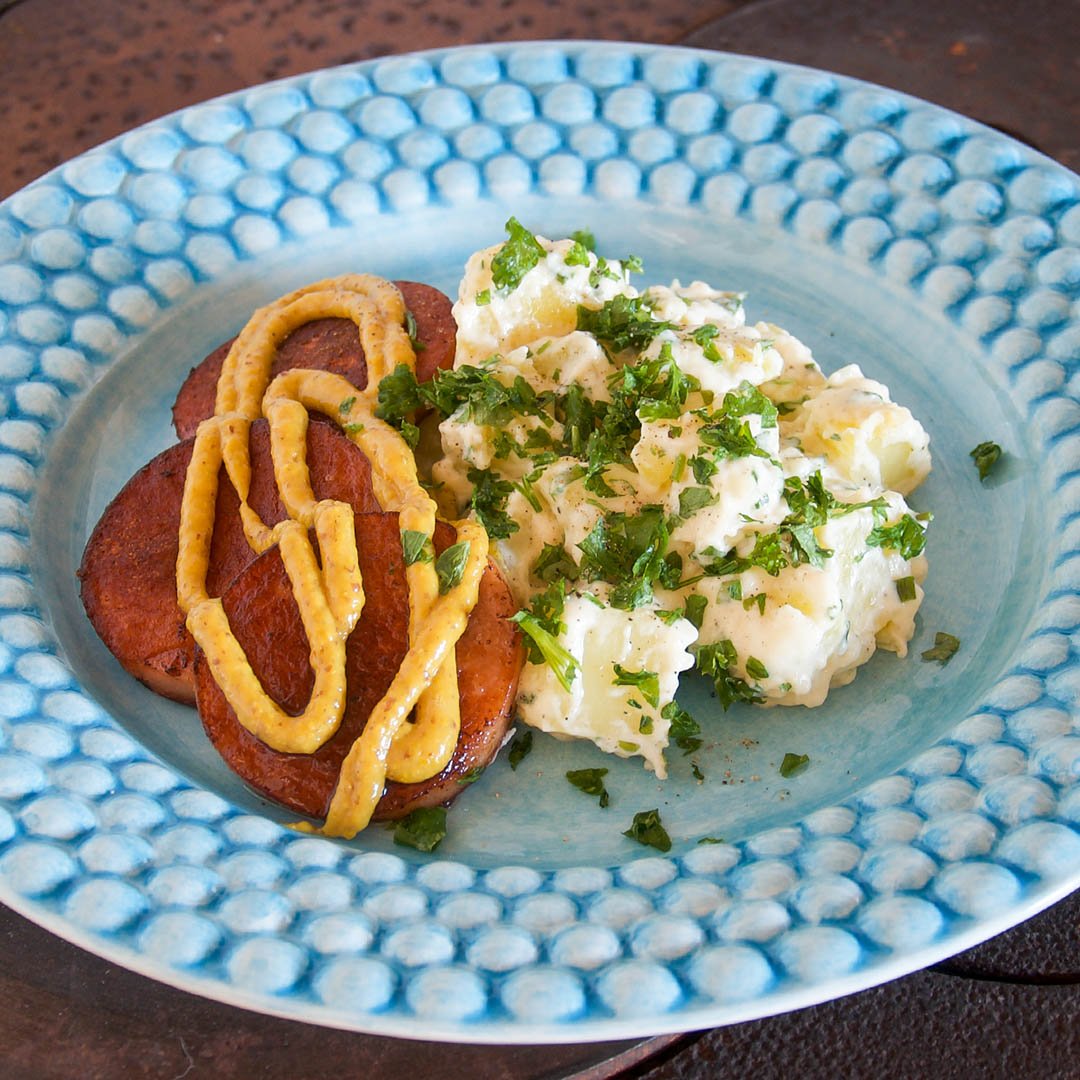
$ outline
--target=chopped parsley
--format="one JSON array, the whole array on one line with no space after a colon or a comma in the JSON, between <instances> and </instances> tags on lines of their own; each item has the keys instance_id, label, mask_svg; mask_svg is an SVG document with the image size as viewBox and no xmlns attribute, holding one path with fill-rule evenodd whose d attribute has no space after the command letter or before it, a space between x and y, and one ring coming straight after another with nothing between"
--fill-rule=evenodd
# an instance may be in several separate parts
<instances>
[{"instance_id":1,"label":"chopped parsley","mask_svg":"<svg viewBox=\"0 0 1080 1080\"><path fill-rule=\"evenodd\" d=\"M591 252L595 252L596 248L596 242L594 234L589 229L581 229L573 232L570 237L576 244L581 246Z\"/></svg>"},{"instance_id":2,"label":"chopped parsley","mask_svg":"<svg viewBox=\"0 0 1080 1080\"><path fill-rule=\"evenodd\" d=\"M790 511L775 532L756 534L753 548L747 555L738 555L734 549L723 555L714 548L706 548L701 554L712 557L712 561L703 565L708 576L725 576L738 574L756 566L775 578L785 567L805 564L821 568L833 552L817 543L816 529L832 518L842 516L860 509L872 509L877 516L883 513L886 505L881 498L859 503L846 503L836 499L825 486L819 470L803 481L797 477L786 477L784 485L784 495ZM870 537L879 537L882 543L891 544L894 538L901 539L895 526L888 529L874 528L866 543L876 546ZM907 541L924 540L924 533L918 522L908 516L910 523L918 533L917 537L903 533ZM763 611L764 600L755 599Z\"/></svg>"},{"instance_id":3,"label":"chopped parsley","mask_svg":"<svg viewBox=\"0 0 1080 1080\"><path fill-rule=\"evenodd\" d=\"M695 628L700 630L703 620L704 612L708 602L705 596L695 594L687 597L685 604L685 617Z\"/></svg>"},{"instance_id":4,"label":"chopped parsley","mask_svg":"<svg viewBox=\"0 0 1080 1080\"><path fill-rule=\"evenodd\" d=\"M449 547L436 559L435 567L438 578L440 594L446 594L459 584L462 579L470 550L470 541L461 541Z\"/></svg>"},{"instance_id":5,"label":"chopped parsley","mask_svg":"<svg viewBox=\"0 0 1080 1080\"><path fill-rule=\"evenodd\" d=\"M356 401L356 396L352 395L342 400L339 404L338 408L340 413L344 415L349 413Z\"/></svg>"},{"instance_id":6,"label":"chopped parsley","mask_svg":"<svg viewBox=\"0 0 1080 1080\"><path fill-rule=\"evenodd\" d=\"M616 686L633 686L639 689L646 701L654 708L658 708L660 691L658 673L646 670L633 671L623 668L617 661L613 666L616 677L612 684Z\"/></svg>"},{"instance_id":7,"label":"chopped parsley","mask_svg":"<svg viewBox=\"0 0 1080 1080\"><path fill-rule=\"evenodd\" d=\"M763 663L755 657L751 656L746 659L745 667L748 675L752 678L759 681L768 678L768 672Z\"/></svg>"},{"instance_id":8,"label":"chopped parsley","mask_svg":"<svg viewBox=\"0 0 1080 1080\"><path fill-rule=\"evenodd\" d=\"M531 570L532 574L543 582L548 583L561 579L573 581L578 578L578 566L566 551L564 546L560 544L545 544L540 554L533 563Z\"/></svg>"},{"instance_id":9,"label":"chopped parsley","mask_svg":"<svg viewBox=\"0 0 1080 1080\"><path fill-rule=\"evenodd\" d=\"M550 422L535 390L522 376L516 376L512 384L506 385L495 376L489 366L466 365L452 370L440 370L430 382L418 385L418 395L423 401L433 406L446 418L459 412L461 420L498 428L504 427L517 416L532 415L540 417L546 423Z\"/></svg>"},{"instance_id":10,"label":"chopped parsley","mask_svg":"<svg viewBox=\"0 0 1080 1080\"><path fill-rule=\"evenodd\" d=\"M525 729L515 734L509 746L508 755L508 761L511 769L515 771L524 758L531 752L533 743L533 733L531 729Z\"/></svg>"},{"instance_id":11,"label":"chopped parsley","mask_svg":"<svg viewBox=\"0 0 1080 1080\"><path fill-rule=\"evenodd\" d=\"M600 808L607 808L611 799L604 785L603 778L608 772L608 768L587 768L585 769L567 771L566 778L571 784L586 794L598 797Z\"/></svg>"},{"instance_id":12,"label":"chopped parsley","mask_svg":"<svg viewBox=\"0 0 1080 1080\"><path fill-rule=\"evenodd\" d=\"M646 297L628 297L619 293L597 311L579 305L577 313L577 329L590 333L616 354L631 347L642 351L660 332L673 328L671 323L654 319L651 305Z\"/></svg>"},{"instance_id":13,"label":"chopped parsley","mask_svg":"<svg viewBox=\"0 0 1080 1080\"><path fill-rule=\"evenodd\" d=\"M735 702L759 703L764 699L759 691L752 687L732 670L739 658L733 643L728 638L718 642L698 647L696 653L696 665L699 672L713 679L715 690L717 697L725 711Z\"/></svg>"},{"instance_id":14,"label":"chopped parsley","mask_svg":"<svg viewBox=\"0 0 1080 1080\"><path fill-rule=\"evenodd\" d=\"M488 366L465 365L453 370L439 370L429 382L418 383L414 372L406 364L401 364L379 382L376 416L398 427L421 407L434 407L444 418L461 411L461 420L503 429L514 417L527 415L538 416L545 425L551 422L544 408L545 401L521 375L509 385L502 383Z\"/></svg>"},{"instance_id":15,"label":"chopped parsley","mask_svg":"<svg viewBox=\"0 0 1080 1080\"><path fill-rule=\"evenodd\" d=\"M903 602L909 602L916 599L916 590L914 576L908 576L903 578L897 579L894 582L898 598Z\"/></svg>"},{"instance_id":16,"label":"chopped parsley","mask_svg":"<svg viewBox=\"0 0 1080 1080\"><path fill-rule=\"evenodd\" d=\"M635 813L631 827L622 834L643 845L652 847L662 852L667 852L672 848L671 840L667 832L664 828L657 808Z\"/></svg>"},{"instance_id":17,"label":"chopped parsley","mask_svg":"<svg viewBox=\"0 0 1080 1080\"><path fill-rule=\"evenodd\" d=\"M719 495L706 487L693 486L682 489L679 494L679 517L686 518L698 511L719 501Z\"/></svg>"},{"instance_id":18,"label":"chopped parsley","mask_svg":"<svg viewBox=\"0 0 1080 1080\"><path fill-rule=\"evenodd\" d=\"M716 325L706 324L695 329L691 335L693 341L702 348L704 358L715 363L722 362L724 358L717 348L714 339L719 335L720 331Z\"/></svg>"},{"instance_id":19,"label":"chopped parsley","mask_svg":"<svg viewBox=\"0 0 1080 1080\"><path fill-rule=\"evenodd\" d=\"M505 293L515 290L525 276L547 253L534 234L526 228L515 218L511 217L504 226L509 237L491 261L492 281L496 288Z\"/></svg>"},{"instance_id":20,"label":"chopped parsley","mask_svg":"<svg viewBox=\"0 0 1080 1080\"><path fill-rule=\"evenodd\" d=\"M867 546L896 550L904 559L912 559L921 554L925 547L926 538L923 526L910 514L904 514L898 521L891 525L880 525L875 527L866 538Z\"/></svg>"},{"instance_id":21,"label":"chopped parsley","mask_svg":"<svg viewBox=\"0 0 1080 1080\"><path fill-rule=\"evenodd\" d=\"M573 266L577 265L586 266L590 266L590 248L576 238L564 257L564 261L567 266Z\"/></svg>"},{"instance_id":22,"label":"chopped parsley","mask_svg":"<svg viewBox=\"0 0 1080 1080\"><path fill-rule=\"evenodd\" d=\"M406 331L415 354L426 350L426 344L420 340L417 322L414 315L410 310L406 309L405 322Z\"/></svg>"},{"instance_id":23,"label":"chopped parsley","mask_svg":"<svg viewBox=\"0 0 1080 1080\"><path fill-rule=\"evenodd\" d=\"M971 451L969 456L974 460L981 481L985 481L998 462L1002 455L1001 446L991 441L986 441L979 444Z\"/></svg>"},{"instance_id":24,"label":"chopped parsley","mask_svg":"<svg viewBox=\"0 0 1080 1080\"><path fill-rule=\"evenodd\" d=\"M513 483L499 479L493 470L470 468L466 477L473 486L470 505L491 539L506 539L519 529L519 525L505 510L507 499L514 489Z\"/></svg>"},{"instance_id":25,"label":"chopped parsley","mask_svg":"<svg viewBox=\"0 0 1080 1080\"><path fill-rule=\"evenodd\" d=\"M935 645L921 653L921 659L925 662L937 662L942 666L946 666L960 647L960 640L953 635L946 632L937 631L935 635Z\"/></svg>"},{"instance_id":26,"label":"chopped parsley","mask_svg":"<svg viewBox=\"0 0 1080 1080\"><path fill-rule=\"evenodd\" d=\"M424 807L413 811L395 824L393 837L395 844L411 847L423 852L432 852L447 835L446 821L447 813L444 807Z\"/></svg>"},{"instance_id":27,"label":"chopped parsley","mask_svg":"<svg viewBox=\"0 0 1080 1080\"><path fill-rule=\"evenodd\" d=\"M698 845L710 845L721 844L725 842L722 837L705 836L700 838L697 842Z\"/></svg>"},{"instance_id":28,"label":"chopped parsley","mask_svg":"<svg viewBox=\"0 0 1080 1080\"><path fill-rule=\"evenodd\" d=\"M376 416L397 427L423 405L415 373L407 364L400 364L378 383L378 404L376 410Z\"/></svg>"},{"instance_id":29,"label":"chopped parsley","mask_svg":"<svg viewBox=\"0 0 1080 1080\"><path fill-rule=\"evenodd\" d=\"M661 716L670 722L669 739L687 754L693 753L701 747L702 743L700 726L694 718L676 702L672 700L661 711Z\"/></svg>"},{"instance_id":30,"label":"chopped parsley","mask_svg":"<svg viewBox=\"0 0 1080 1080\"><path fill-rule=\"evenodd\" d=\"M481 765L474 768L459 778L456 783L463 786L467 786L472 784L479 780L485 770L485 766Z\"/></svg>"},{"instance_id":31,"label":"chopped parsley","mask_svg":"<svg viewBox=\"0 0 1080 1080\"><path fill-rule=\"evenodd\" d=\"M431 562L434 558L434 554L430 539L424 532L416 530L402 530L401 534L404 562L406 566L412 565L419 562Z\"/></svg>"},{"instance_id":32,"label":"chopped parsley","mask_svg":"<svg viewBox=\"0 0 1080 1080\"><path fill-rule=\"evenodd\" d=\"M613 585L610 600L612 607L629 610L647 605L653 598L653 586L656 581L669 588L677 588L681 575L681 557L666 552L670 536L665 511L658 505L648 505L631 515L620 512L611 512L600 519L591 531L578 545L583 554L580 566L582 576L587 580L603 579Z\"/></svg>"},{"instance_id":33,"label":"chopped parsley","mask_svg":"<svg viewBox=\"0 0 1080 1080\"><path fill-rule=\"evenodd\" d=\"M565 628L561 618L565 601L565 581L557 580L546 591L533 597L531 609L519 611L511 618L526 635L529 661L533 663L547 663L564 689L568 692L579 668L578 660L558 641L558 636Z\"/></svg>"},{"instance_id":34,"label":"chopped parsley","mask_svg":"<svg viewBox=\"0 0 1080 1080\"><path fill-rule=\"evenodd\" d=\"M808 755L801 755L788 752L785 755L779 767L779 774L786 779L797 775L806 770L809 765L810 760Z\"/></svg>"}]
</instances>

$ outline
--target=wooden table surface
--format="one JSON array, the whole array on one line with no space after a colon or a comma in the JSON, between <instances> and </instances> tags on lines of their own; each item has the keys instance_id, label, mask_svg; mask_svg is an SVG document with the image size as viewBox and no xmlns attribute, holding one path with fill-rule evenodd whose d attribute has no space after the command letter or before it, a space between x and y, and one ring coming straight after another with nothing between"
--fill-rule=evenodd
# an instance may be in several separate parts
<instances>
[{"instance_id":1,"label":"wooden table surface","mask_svg":"<svg viewBox=\"0 0 1080 1080\"><path fill-rule=\"evenodd\" d=\"M1076 169L1080 166L1080 4L949 0L883 0L871 6L852 0L670 0L650 7L631 0L594 5L548 0L321 0L204 0L0 1L0 199L53 166L137 124L209 97L281 76L394 52L475 42L551 38L618 39L689 45L767 56L851 74L922 96L998 127ZM446 1047L331 1031L232 1009L161 985L82 952L0 907L0 1074L7 1078L268 1077L439 1075L477 1080L615 1076L660 1078L820 1076L877 1077L1080 1076L1080 893L1040 916L934 969L812 1009L699 1034L628 1043L546 1047Z\"/></svg>"}]
</instances>

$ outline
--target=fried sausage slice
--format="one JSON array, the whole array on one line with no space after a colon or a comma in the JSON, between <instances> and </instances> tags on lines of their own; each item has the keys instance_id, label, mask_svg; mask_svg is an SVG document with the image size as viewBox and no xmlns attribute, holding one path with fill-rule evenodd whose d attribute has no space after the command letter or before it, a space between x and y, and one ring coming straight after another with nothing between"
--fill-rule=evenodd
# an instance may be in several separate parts
<instances>
[{"instance_id":1,"label":"fried sausage slice","mask_svg":"<svg viewBox=\"0 0 1080 1080\"><path fill-rule=\"evenodd\" d=\"M363 613L346 647L347 694L344 718L338 732L313 754L287 754L269 748L241 725L213 679L208 662L200 649L196 661L197 702L205 731L229 767L256 791L302 815L325 818L342 762L399 668L408 644L408 599L397 514L368 514L356 517L357 544L366 597ZM462 779L490 762L506 735L523 655L519 632L509 618L517 608L499 571L490 562L482 578L478 602L456 649L462 726L457 748L448 766L433 779L416 784L389 783L373 817L377 820L396 819L419 807L445 804L463 789ZM248 566L221 596L231 627L267 693L286 711L298 715L308 702L313 686L308 643L278 550L272 548ZM455 541L453 527L439 522L434 540L440 552Z\"/></svg>"},{"instance_id":2,"label":"fried sausage slice","mask_svg":"<svg viewBox=\"0 0 1080 1080\"><path fill-rule=\"evenodd\" d=\"M367 384L367 367L356 326L348 319L332 318L313 321L300 327L284 340L272 365L272 376L294 368L325 370L342 376L361 390ZM420 381L430 380L436 369L453 367L456 329L449 298L437 289L421 283L398 280L397 285L416 323L417 355L417 376ZM217 348L192 370L181 387L172 409L174 427L180 439L193 436L200 421L213 415L218 379L232 340Z\"/></svg>"},{"instance_id":3,"label":"fried sausage slice","mask_svg":"<svg viewBox=\"0 0 1080 1080\"><path fill-rule=\"evenodd\" d=\"M189 439L165 450L135 474L106 509L88 541L78 573L83 603L90 621L107 647L129 673L159 694L186 703L194 704L194 645L177 602L175 580L180 512L185 477L194 442ZM365 455L330 423L311 423L307 435L307 458L315 497L340 499L362 514L380 509L372 491L370 466ZM218 595L254 557L242 530L237 496L223 468L219 475L216 517L207 582L210 595ZM248 501L264 521L271 525L287 517L275 484L267 421L259 419L251 427L252 482Z\"/></svg>"}]
</instances>

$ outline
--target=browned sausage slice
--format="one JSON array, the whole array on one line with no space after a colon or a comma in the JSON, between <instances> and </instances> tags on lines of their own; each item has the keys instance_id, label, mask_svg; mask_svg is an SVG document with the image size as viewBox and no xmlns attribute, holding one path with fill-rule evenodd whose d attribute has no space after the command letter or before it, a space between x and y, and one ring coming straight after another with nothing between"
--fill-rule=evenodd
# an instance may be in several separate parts
<instances>
[{"instance_id":1,"label":"browned sausage slice","mask_svg":"<svg viewBox=\"0 0 1080 1080\"><path fill-rule=\"evenodd\" d=\"M115 497L98 522L86 546L80 570L82 600L89 619L102 640L126 670L161 695L188 703L194 703L194 646L177 603L175 577L180 509L186 472L194 441L187 440L162 452L138 472ZM309 424L307 456L315 497L340 499L362 514L380 509L371 487L370 465L363 453L331 424ZM237 573L255 557L244 536L239 517L237 496L222 468L219 480L215 528L207 583L210 595L219 595ZM286 516L275 485L266 420L255 421L251 430L252 481L249 502L264 521L272 525Z\"/></svg>"},{"instance_id":2,"label":"browned sausage slice","mask_svg":"<svg viewBox=\"0 0 1080 1080\"><path fill-rule=\"evenodd\" d=\"M356 327L349 319L319 319L298 328L281 344L272 366L272 376L294 368L325 370L342 376L361 390L367 384L367 368ZM417 376L422 382L430 379L437 368L449 368L453 365L456 330L449 299L437 289L421 283L398 281L397 285L416 322L417 354ZM173 423L179 437L183 439L194 435L199 423L213 414L218 380L231 340L217 348L192 370L181 387L173 406Z\"/></svg>"},{"instance_id":3,"label":"browned sausage slice","mask_svg":"<svg viewBox=\"0 0 1080 1080\"><path fill-rule=\"evenodd\" d=\"M339 731L313 755L289 754L272 750L242 727L213 679L205 657L199 650L196 661L197 701L204 728L223 759L253 789L303 815L325 818L342 762L395 675L407 650L408 602L397 514L368 514L356 518L357 543L366 596L363 613L346 646L347 695L345 714ZM443 772L423 783L389 785L375 813L376 820L396 819L421 806L433 806L449 801L463 788L462 778L487 765L505 738L523 656L518 630L508 619L517 608L500 573L490 562L481 582L479 599L457 648L462 731L455 754ZM307 640L285 571L275 548L248 565L221 597L233 631L267 693L286 711L297 715L305 707L313 687ZM454 540L453 528L440 522L435 539L440 552Z\"/></svg>"}]
</instances>

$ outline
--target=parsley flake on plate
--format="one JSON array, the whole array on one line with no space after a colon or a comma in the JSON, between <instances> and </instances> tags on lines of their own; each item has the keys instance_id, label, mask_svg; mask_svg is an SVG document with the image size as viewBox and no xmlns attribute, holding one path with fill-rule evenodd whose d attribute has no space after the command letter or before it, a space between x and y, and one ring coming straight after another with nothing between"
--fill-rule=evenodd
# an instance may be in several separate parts
<instances>
[{"instance_id":1,"label":"parsley flake on plate","mask_svg":"<svg viewBox=\"0 0 1080 1080\"><path fill-rule=\"evenodd\" d=\"M702 747L701 731L700 726L692 716L676 702L672 700L661 711L661 716L669 721L669 738L677 746L684 751L684 756L694 752Z\"/></svg>"},{"instance_id":2,"label":"parsley flake on plate","mask_svg":"<svg viewBox=\"0 0 1080 1080\"><path fill-rule=\"evenodd\" d=\"M921 659L925 662L937 662L942 666L947 665L960 647L960 640L953 635L946 632L937 631L935 635L935 644L929 649L922 652Z\"/></svg>"},{"instance_id":3,"label":"parsley flake on plate","mask_svg":"<svg viewBox=\"0 0 1080 1080\"><path fill-rule=\"evenodd\" d=\"M588 795L597 796L601 809L609 806L610 798L603 781L608 772L608 768L587 768L578 770L571 770L566 772L566 778L572 785Z\"/></svg>"},{"instance_id":4,"label":"parsley flake on plate","mask_svg":"<svg viewBox=\"0 0 1080 1080\"><path fill-rule=\"evenodd\" d=\"M432 852L447 835L446 821L447 813L444 807L424 807L413 811L395 824L393 837L395 844L411 847L423 852Z\"/></svg>"},{"instance_id":5,"label":"parsley flake on plate","mask_svg":"<svg viewBox=\"0 0 1080 1080\"><path fill-rule=\"evenodd\" d=\"M624 831L623 835L627 836L645 846L650 846L662 852L670 851L672 844L669 835L662 825L658 807L651 810L635 813L630 829Z\"/></svg>"},{"instance_id":6,"label":"parsley flake on plate","mask_svg":"<svg viewBox=\"0 0 1080 1080\"><path fill-rule=\"evenodd\" d=\"M779 767L779 774L786 779L795 776L806 770L809 765L810 760L808 755L796 754L788 752L785 755Z\"/></svg>"},{"instance_id":7,"label":"parsley flake on plate","mask_svg":"<svg viewBox=\"0 0 1080 1080\"><path fill-rule=\"evenodd\" d=\"M981 481L985 481L999 461L1002 455L1002 450L999 445L991 441L984 441L976 446L969 455L974 461Z\"/></svg>"},{"instance_id":8,"label":"parsley flake on plate","mask_svg":"<svg viewBox=\"0 0 1080 1080\"><path fill-rule=\"evenodd\" d=\"M533 733L529 728L515 734L510 744L508 752L508 761L512 771L516 771L517 767L532 750L533 740Z\"/></svg>"}]
</instances>

